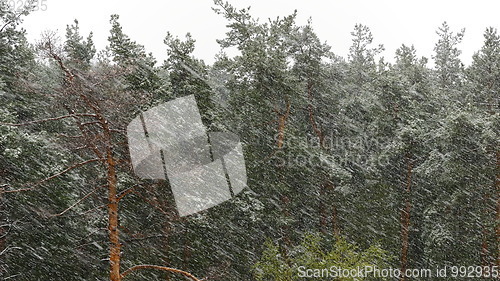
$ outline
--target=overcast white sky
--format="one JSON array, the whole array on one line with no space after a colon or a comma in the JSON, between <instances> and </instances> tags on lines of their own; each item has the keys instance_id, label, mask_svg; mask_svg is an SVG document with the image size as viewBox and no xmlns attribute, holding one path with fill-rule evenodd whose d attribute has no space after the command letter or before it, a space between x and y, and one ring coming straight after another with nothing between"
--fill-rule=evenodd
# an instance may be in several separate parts
<instances>
[{"instance_id":1,"label":"overcast white sky","mask_svg":"<svg viewBox=\"0 0 500 281\"><path fill-rule=\"evenodd\" d=\"M463 51L462 59L466 65L470 63L472 54L482 46L483 40L482 34L487 26L500 27L499 8L500 2L481 0L472 1L426 0L417 1L397 0L337 0L327 1L313 0L307 1L285 0L229 0L233 5L239 8L251 6L251 13L261 21L291 14L296 8L298 12L298 24L304 25L311 16L314 28L322 41L327 41L334 53L346 57L351 41L350 33L356 23L362 23L370 27L374 36L374 44L384 44L386 50L383 55L389 62L393 60L395 50L402 44L414 45L419 56L431 57L437 38L435 31L446 20L454 31L466 28L465 37L461 45ZM25 18L24 25L28 32L28 37L32 42L37 39L43 30L58 30L63 39L66 25L72 23L75 18L79 20L82 33L94 32L94 40L98 49L105 48L110 28L109 19L111 14L118 14L125 33L142 45L161 62L167 57L163 40L167 31L182 38L189 31L197 41L195 56L211 64L214 60L214 56L220 49L215 40L223 38L226 31L226 21L212 11L213 0L156 1L150 0L135 1L101 0L74 1L62 0L46 0L47 10L35 12Z\"/></svg>"}]
</instances>

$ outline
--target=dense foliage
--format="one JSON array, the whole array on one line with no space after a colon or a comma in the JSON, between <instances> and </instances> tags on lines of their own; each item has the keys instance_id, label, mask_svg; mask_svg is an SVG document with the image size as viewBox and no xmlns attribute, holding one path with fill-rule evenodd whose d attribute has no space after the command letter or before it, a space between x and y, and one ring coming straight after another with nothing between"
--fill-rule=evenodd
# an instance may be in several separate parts
<instances>
[{"instance_id":1,"label":"dense foliage","mask_svg":"<svg viewBox=\"0 0 500 281\"><path fill-rule=\"evenodd\" d=\"M0 0L0 280L122 280L121 276L112 274L142 263L180 269L207 280L300 280L298 267L321 268L335 266L350 268L368 264L401 269L457 265L476 266L500 266L500 155L499 146L500 36L494 28L485 29L483 47L477 51L469 67L460 62L460 44L465 31L453 32L446 23L439 27L432 68L427 58L417 58L414 46L400 46L392 64L383 60L381 45L374 45L369 27L359 24L355 26L348 58L339 57L316 35L311 22L302 27L295 22L296 14L259 23L247 10L216 0L214 10L227 20L228 33L218 41L222 49L212 66L194 57L195 40L188 34L185 39L176 38L165 30L166 61L159 63L125 33L116 14L111 16L108 48L96 51L91 34L82 36L77 21L67 26L65 39L59 42L54 34L46 33L37 45L29 44L19 24L28 11L12 11ZM249 186L234 199L195 215L178 217L168 181L142 180L134 176L129 159L125 127L137 114L160 103L194 93L208 131L235 132L242 140ZM135 271L122 279L137 280L185 280L181 274L150 269ZM237 49L237 56L228 56L224 50Z\"/></svg>"}]
</instances>

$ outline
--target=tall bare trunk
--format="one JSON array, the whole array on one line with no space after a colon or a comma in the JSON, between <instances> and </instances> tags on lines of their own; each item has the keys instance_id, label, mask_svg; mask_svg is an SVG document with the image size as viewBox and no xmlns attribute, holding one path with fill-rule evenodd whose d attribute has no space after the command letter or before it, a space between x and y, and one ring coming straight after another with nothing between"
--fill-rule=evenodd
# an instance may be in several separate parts
<instances>
[{"instance_id":1,"label":"tall bare trunk","mask_svg":"<svg viewBox=\"0 0 500 281\"><path fill-rule=\"evenodd\" d=\"M120 267L121 249L121 244L119 240L119 227L118 206L119 200L117 196L117 186L116 163L113 153L112 138L111 131L107 122L103 116L99 112L97 117L103 129L104 136L106 147L107 182L108 186L108 227L110 247L109 251L110 267L110 281L121 281Z\"/></svg>"},{"instance_id":2,"label":"tall bare trunk","mask_svg":"<svg viewBox=\"0 0 500 281\"><path fill-rule=\"evenodd\" d=\"M402 274L400 280L403 281L408 280L404 274L408 266L409 239L409 230L411 222L411 216L410 218L411 210L411 189L413 166L411 156L407 155L406 158L407 163L406 180L406 184L404 190L404 204L401 215L401 237L402 241L401 252L401 272Z\"/></svg>"},{"instance_id":3,"label":"tall bare trunk","mask_svg":"<svg viewBox=\"0 0 500 281\"><path fill-rule=\"evenodd\" d=\"M109 254L110 262L110 281L121 281L120 270L120 259L121 245L119 241L118 218L118 210L117 189L117 183L115 166L115 162L111 153L112 152L108 152L107 159L108 172L107 176L108 186L108 226L110 245L110 250Z\"/></svg>"},{"instance_id":4,"label":"tall bare trunk","mask_svg":"<svg viewBox=\"0 0 500 281\"><path fill-rule=\"evenodd\" d=\"M278 113L278 129L277 146L280 150L282 148L284 144L285 132L286 124L290 111L290 106L291 106L289 102L287 102L286 109L285 113L283 114Z\"/></svg>"}]
</instances>

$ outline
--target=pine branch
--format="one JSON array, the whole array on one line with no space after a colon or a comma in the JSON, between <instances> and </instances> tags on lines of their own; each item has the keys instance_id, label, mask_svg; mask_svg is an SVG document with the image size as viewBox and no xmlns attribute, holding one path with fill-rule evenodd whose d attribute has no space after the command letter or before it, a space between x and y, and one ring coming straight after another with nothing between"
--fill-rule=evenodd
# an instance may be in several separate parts
<instances>
[{"instance_id":1,"label":"pine branch","mask_svg":"<svg viewBox=\"0 0 500 281\"><path fill-rule=\"evenodd\" d=\"M68 135L59 133L58 135L57 133L57 136L66 138L71 139L80 139L85 137L82 135Z\"/></svg>"},{"instance_id":2,"label":"pine branch","mask_svg":"<svg viewBox=\"0 0 500 281\"><path fill-rule=\"evenodd\" d=\"M103 205L98 206L94 208L88 210L81 213L77 214L78 216L85 215L94 211L107 207L107 204L103 204Z\"/></svg>"},{"instance_id":3,"label":"pine branch","mask_svg":"<svg viewBox=\"0 0 500 281\"><path fill-rule=\"evenodd\" d=\"M201 281L203 280L197 278L193 275L192 274L185 271L173 268L161 266L153 265L137 265L128 269L121 274L122 279L123 278L131 273L136 270L143 269L157 269L180 274L194 281Z\"/></svg>"},{"instance_id":4,"label":"pine branch","mask_svg":"<svg viewBox=\"0 0 500 281\"><path fill-rule=\"evenodd\" d=\"M2 187L0 190L0 194L5 193L13 193L26 191L30 191L34 189L38 186L46 182L56 178L63 175L72 170L80 167L93 162L102 161L102 159L92 159L86 161L75 164L72 166L58 173L34 183L26 185L23 187L18 189L12 190L4 190Z\"/></svg>"},{"instance_id":5,"label":"pine branch","mask_svg":"<svg viewBox=\"0 0 500 281\"><path fill-rule=\"evenodd\" d=\"M19 249L17 250L22 250L22 248L18 247L7 247L0 252L0 256L4 255L7 251L12 250Z\"/></svg>"},{"instance_id":6,"label":"pine branch","mask_svg":"<svg viewBox=\"0 0 500 281\"><path fill-rule=\"evenodd\" d=\"M153 202L144 196L142 195L138 192L134 190L130 191L135 194L143 200L148 203L153 207L157 209L164 214L168 216L169 214L168 212L163 209L154 202Z\"/></svg>"},{"instance_id":7,"label":"pine branch","mask_svg":"<svg viewBox=\"0 0 500 281\"><path fill-rule=\"evenodd\" d=\"M63 211L57 214L50 215L49 217L56 217L64 215L67 212L76 206L80 203L82 202L93 194L98 190L104 186L106 185L102 185L96 188L92 191L87 194L83 197L81 198L76 202Z\"/></svg>"},{"instance_id":8,"label":"pine branch","mask_svg":"<svg viewBox=\"0 0 500 281\"><path fill-rule=\"evenodd\" d=\"M130 188L124 191L117 195L117 201L119 201L123 199L124 197L130 193L134 192L134 190L138 187L140 186L138 185L135 186Z\"/></svg>"},{"instance_id":9,"label":"pine branch","mask_svg":"<svg viewBox=\"0 0 500 281\"><path fill-rule=\"evenodd\" d=\"M80 113L75 113L77 114L72 114L56 117L38 120L36 120L24 123L0 123L0 125L7 126L17 127L22 126L26 126L41 123L52 121L55 121L68 118L72 118L84 116L91 117L96 117L96 115L94 114Z\"/></svg>"}]
</instances>

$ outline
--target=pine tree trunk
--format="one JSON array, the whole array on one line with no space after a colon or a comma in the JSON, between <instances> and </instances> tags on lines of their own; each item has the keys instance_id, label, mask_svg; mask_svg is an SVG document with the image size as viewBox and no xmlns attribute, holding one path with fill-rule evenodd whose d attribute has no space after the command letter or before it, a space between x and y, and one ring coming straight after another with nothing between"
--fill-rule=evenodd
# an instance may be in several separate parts
<instances>
[{"instance_id":1,"label":"pine tree trunk","mask_svg":"<svg viewBox=\"0 0 500 281\"><path fill-rule=\"evenodd\" d=\"M333 199L333 198L331 198L331 223L334 236L339 236L340 234L340 230L338 222L338 212L337 207ZM333 197L334 197L335 187L330 180L326 184L328 193L332 194L332 197Z\"/></svg>"},{"instance_id":2,"label":"pine tree trunk","mask_svg":"<svg viewBox=\"0 0 500 281\"><path fill-rule=\"evenodd\" d=\"M338 226L338 214L336 204L330 201L332 200L327 200L327 193L333 192L334 188L331 188L331 184L326 183L320 186L320 192L319 205L320 218L319 220L321 233L327 234L327 230L329 213L331 214L330 216L331 228L335 236L340 235L340 230ZM330 209L325 203L326 202L330 203L331 211L330 213L329 210Z\"/></svg>"},{"instance_id":3,"label":"pine tree trunk","mask_svg":"<svg viewBox=\"0 0 500 281\"><path fill-rule=\"evenodd\" d=\"M109 254L110 262L110 281L121 281L120 270L120 259L121 245L119 241L118 218L118 210L117 189L117 183L115 167L115 162L111 153L111 151L108 151L107 159L108 171L107 177L108 185L108 226L110 245L110 250Z\"/></svg>"},{"instance_id":4,"label":"pine tree trunk","mask_svg":"<svg viewBox=\"0 0 500 281\"><path fill-rule=\"evenodd\" d=\"M401 254L401 281L406 281L407 279L404 274L408 266L409 239L410 218L411 208L411 189L413 166L411 158L408 154L406 158L407 162L407 166L406 185L404 191L404 206L402 210L401 217L401 237L402 241Z\"/></svg>"},{"instance_id":5,"label":"pine tree trunk","mask_svg":"<svg viewBox=\"0 0 500 281\"><path fill-rule=\"evenodd\" d=\"M98 114L98 118L103 130L106 147L107 180L108 188L108 227L110 247L109 251L110 269L110 281L121 281L120 267L121 245L119 238L119 227L118 206L119 200L117 196L117 185L116 162L114 158L113 152L111 131L108 125L108 123L102 115Z\"/></svg>"},{"instance_id":6,"label":"pine tree trunk","mask_svg":"<svg viewBox=\"0 0 500 281\"><path fill-rule=\"evenodd\" d=\"M290 104L288 101L286 108L286 112L283 114L279 113L278 116L278 128L277 145L278 149L284 148L283 147L284 143L285 133L286 123L289 115L290 109Z\"/></svg>"}]
</instances>

